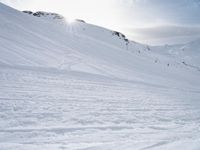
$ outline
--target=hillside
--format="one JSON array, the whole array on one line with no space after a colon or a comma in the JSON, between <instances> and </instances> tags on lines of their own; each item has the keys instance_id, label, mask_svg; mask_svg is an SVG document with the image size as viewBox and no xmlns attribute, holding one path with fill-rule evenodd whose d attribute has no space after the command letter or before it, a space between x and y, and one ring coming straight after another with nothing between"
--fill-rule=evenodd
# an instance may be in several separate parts
<instances>
[{"instance_id":1,"label":"hillside","mask_svg":"<svg viewBox=\"0 0 200 150\"><path fill-rule=\"evenodd\" d=\"M200 63L199 59L200 51L200 45L198 40L184 45L164 46L151 46L139 43L126 38L122 33L86 23L83 19L70 22L61 15L55 13L43 12L19 11L0 3L0 116L0 148L12 150L17 149L80 149L111 149L115 150L128 149L174 149L182 149L195 150L200 148L199 123L200 104L199 100L200 94Z\"/></svg>"}]
</instances>

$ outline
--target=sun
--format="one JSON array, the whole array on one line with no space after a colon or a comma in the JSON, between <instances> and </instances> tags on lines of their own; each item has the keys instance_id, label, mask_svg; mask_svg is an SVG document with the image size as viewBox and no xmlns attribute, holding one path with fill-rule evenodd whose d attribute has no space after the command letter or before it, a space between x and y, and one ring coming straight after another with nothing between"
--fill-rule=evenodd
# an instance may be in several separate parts
<instances>
[{"instance_id":1,"label":"sun","mask_svg":"<svg viewBox=\"0 0 200 150\"><path fill-rule=\"evenodd\" d=\"M71 17L66 17L66 22L70 24L74 23L75 21L75 19Z\"/></svg>"}]
</instances>

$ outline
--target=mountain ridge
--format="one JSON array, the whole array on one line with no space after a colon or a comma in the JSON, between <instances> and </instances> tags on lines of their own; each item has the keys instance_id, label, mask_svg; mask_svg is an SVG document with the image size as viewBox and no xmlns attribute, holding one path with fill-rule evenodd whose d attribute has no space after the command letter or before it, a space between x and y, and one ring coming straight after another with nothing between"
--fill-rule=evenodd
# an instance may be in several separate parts
<instances>
[{"instance_id":1,"label":"mountain ridge","mask_svg":"<svg viewBox=\"0 0 200 150\"><path fill-rule=\"evenodd\" d=\"M43 13L36 13L36 16L19 11L0 3L0 126L0 149L7 150L31 150L35 149L42 150L48 149L53 150L67 149L72 150L134 150L150 149L154 150L167 149L174 150L181 149L198 150L200 146L200 136L199 123L200 106L199 53L199 43L197 42L181 45L152 46L135 42L128 39L122 33L97 26L81 21L68 22L64 19L53 19L54 15L47 19L42 17Z\"/></svg>"},{"instance_id":2,"label":"mountain ridge","mask_svg":"<svg viewBox=\"0 0 200 150\"><path fill-rule=\"evenodd\" d=\"M38 19L38 17L33 16L17 11L18 12L1 14L2 18L5 18L0 24L3 30L4 29L2 34L6 37L1 37L2 51L1 49L2 56L0 60L2 62L13 65L23 65L43 67L52 67L79 71L96 73L121 78L132 80L133 79L146 80L146 78L157 77L150 81L156 82L156 78L163 78L164 83L166 78L174 80L173 77L178 75L177 66L181 71L185 70L189 74L195 75L192 72L196 70L189 70L182 62L196 66L199 66L191 61L182 60L183 55L180 59L175 59L176 55L166 54L159 50L157 50L150 46L134 42L126 39L126 36L119 32L110 30L93 25L81 22L77 22L69 23L64 21L58 24L54 22L44 19ZM11 9L13 11L11 8L5 6L5 10ZM184 76L183 77L188 79L190 77ZM6 27L4 22L8 22ZM17 45L18 49L15 49ZM151 68L150 70L146 68Z\"/></svg>"}]
</instances>

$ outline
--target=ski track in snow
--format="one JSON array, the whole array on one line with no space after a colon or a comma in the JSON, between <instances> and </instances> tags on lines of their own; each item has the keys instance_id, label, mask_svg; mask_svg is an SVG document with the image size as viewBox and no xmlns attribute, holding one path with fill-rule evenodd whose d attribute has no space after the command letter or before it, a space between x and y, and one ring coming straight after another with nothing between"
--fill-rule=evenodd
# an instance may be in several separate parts
<instances>
[{"instance_id":1,"label":"ski track in snow","mask_svg":"<svg viewBox=\"0 0 200 150\"><path fill-rule=\"evenodd\" d=\"M0 149L61 149L97 150L104 149L136 149L140 150L153 149L161 149L164 145L166 147L175 144L176 149L182 149L185 143L189 142L191 144L200 142L200 103L199 101L200 93L196 92L195 93L178 90L172 90L165 88L149 87L149 85L128 83L121 81L111 80L101 76L91 75L94 78L84 76L84 74L56 73L41 72L26 70L20 70L4 67L0 71ZM200 148L200 144L196 144L197 148ZM159 93L155 92L159 89ZM183 143L178 142L183 141Z\"/></svg>"},{"instance_id":2,"label":"ski track in snow","mask_svg":"<svg viewBox=\"0 0 200 150\"><path fill-rule=\"evenodd\" d=\"M199 40L182 45L172 46L148 46L133 41L129 41L119 33L100 27L78 21L70 24L63 20L52 20L52 18L38 18L13 9L0 3L0 150L115 150L200 150L200 84L198 67L200 66Z\"/></svg>"}]
</instances>

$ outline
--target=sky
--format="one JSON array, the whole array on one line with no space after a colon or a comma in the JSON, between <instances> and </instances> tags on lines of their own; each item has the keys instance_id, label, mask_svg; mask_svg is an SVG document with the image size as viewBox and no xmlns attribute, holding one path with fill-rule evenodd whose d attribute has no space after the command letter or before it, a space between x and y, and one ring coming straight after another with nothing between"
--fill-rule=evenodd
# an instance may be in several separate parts
<instances>
[{"instance_id":1,"label":"sky","mask_svg":"<svg viewBox=\"0 0 200 150\"><path fill-rule=\"evenodd\" d=\"M136 41L153 45L174 44L185 43L195 39L200 38L200 0L0 0L2 2L6 4L19 10L45 11L58 13L70 19L82 19L89 23L109 28L110 29L117 30L127 35L131 39Z\"/></svg>"}]
</instances>

